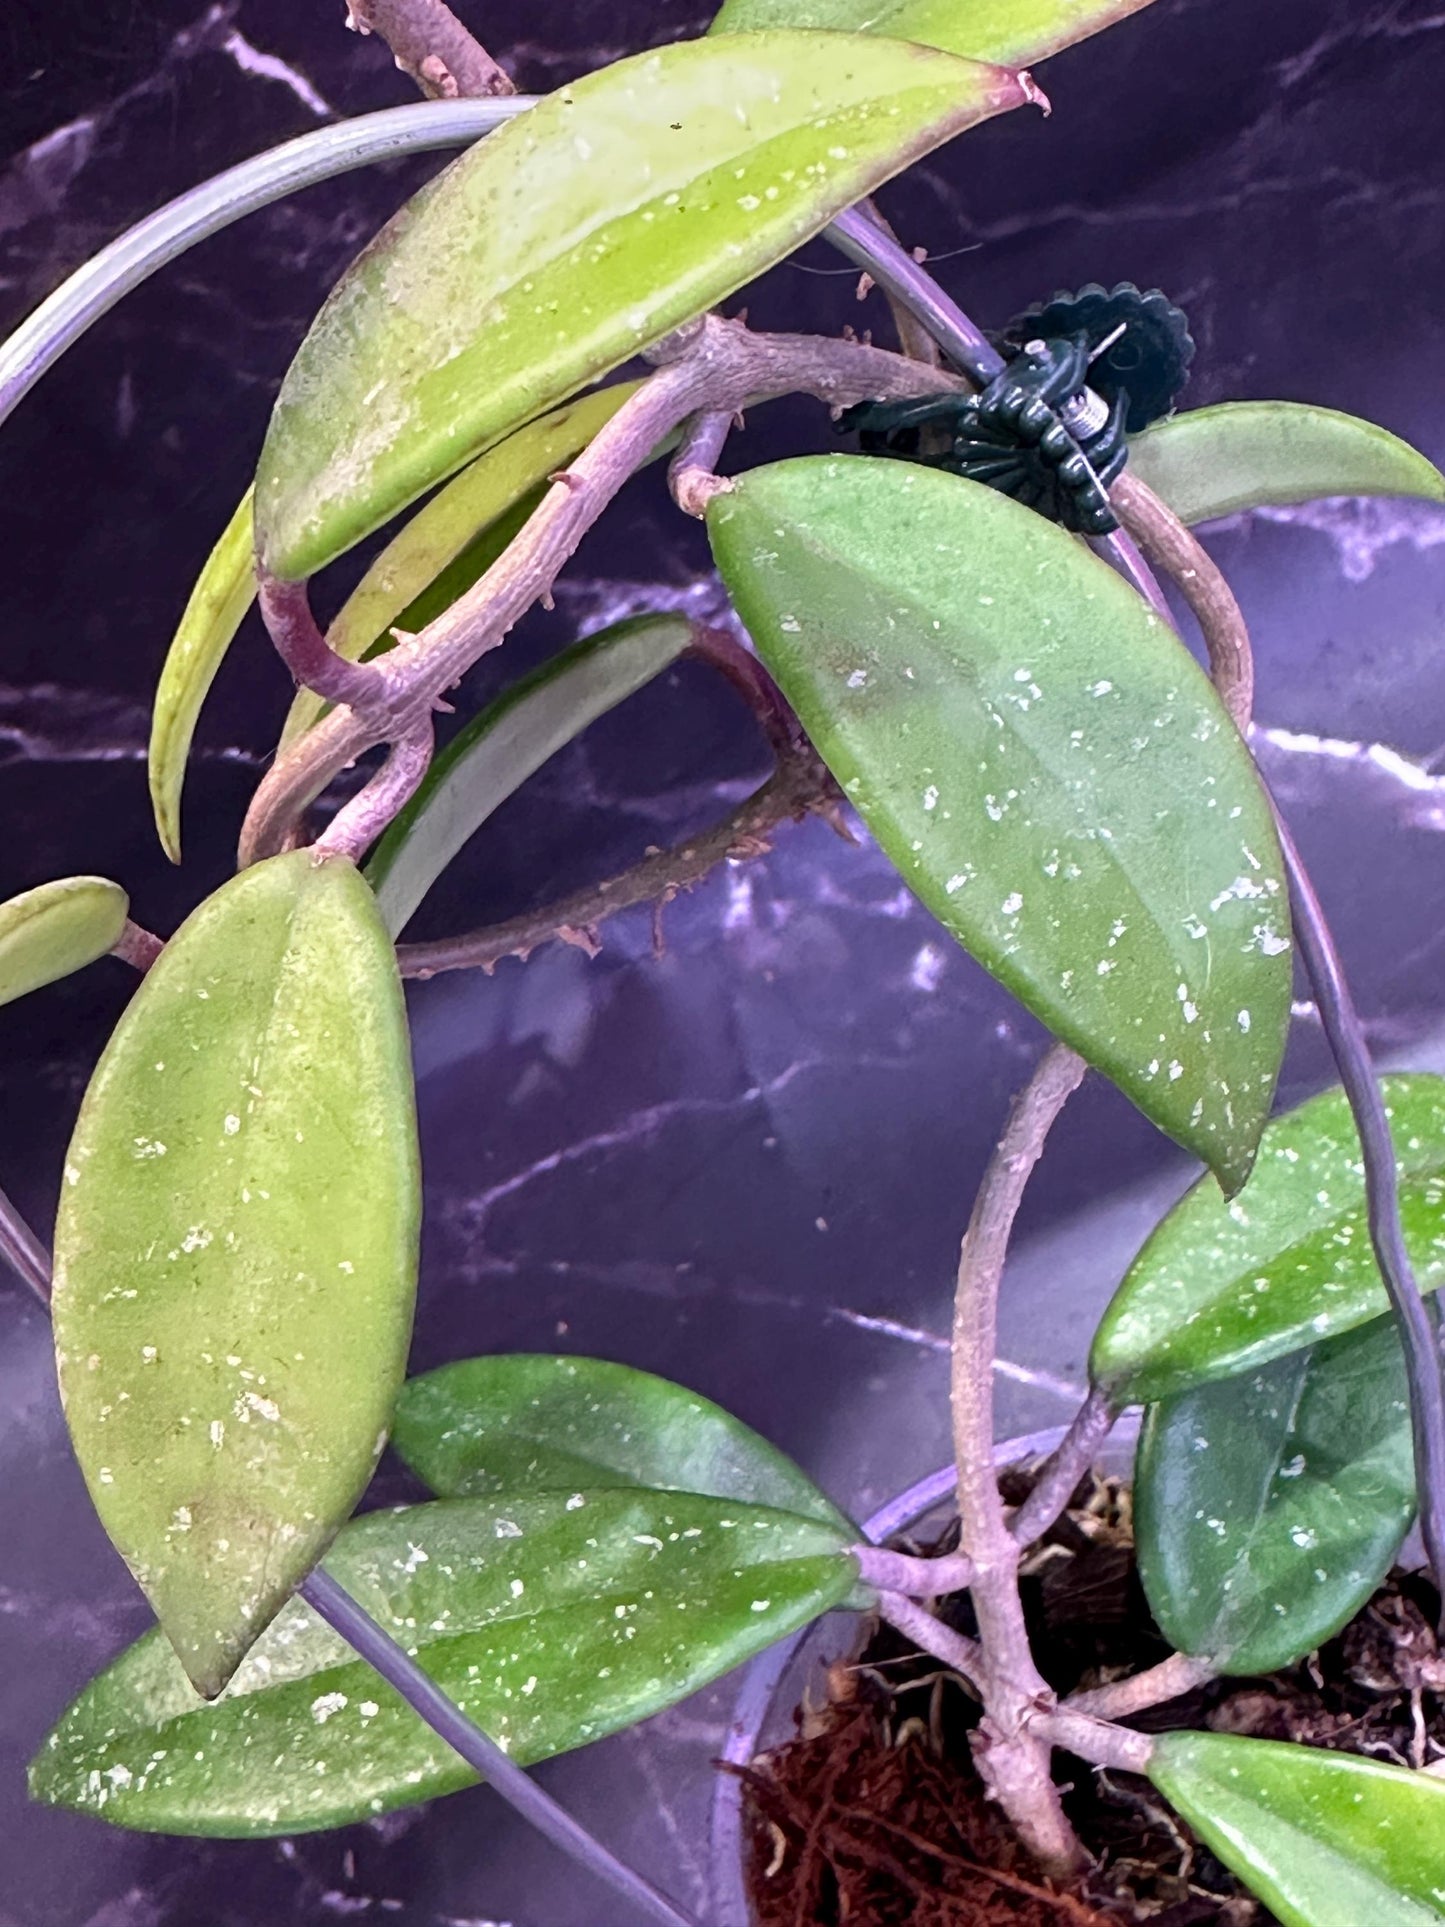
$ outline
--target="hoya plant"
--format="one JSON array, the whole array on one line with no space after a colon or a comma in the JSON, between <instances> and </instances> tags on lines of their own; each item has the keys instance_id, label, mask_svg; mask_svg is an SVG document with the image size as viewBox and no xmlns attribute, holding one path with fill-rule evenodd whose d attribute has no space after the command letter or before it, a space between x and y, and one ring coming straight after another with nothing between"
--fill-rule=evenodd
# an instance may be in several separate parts
<instances>
[{"instance_id":1,"label":"hoya plant","mask_svg":"<svg viewBox=\"0 0 1445 1927\"><path fill-rule=\"evenodd\" d=\"M1445 1279L1445 1080L1374 1073L1314 890L1251 757L1251 640L1231 589L1190 529L1223 513L1349 493L1445 499L1445 478L1382 428L1298 401L1178 408L1195 346L1173 302L1128 284L1063 293L985 336L881 221L872 191L990 116L1048 111L1035 66L1144 0L728 0L704 36L630 54L543 98L524 97L440 0L350 0L430 98L300 138L175 202L80 271L0 351L0 408L7 412L96 314L189 244L296 188L398 151L461 148L344 273L293 358L253 480L195 582L155 690L148 778L159 840L180 863L187 754L205 696L253 600L298 692L241 834L236 874L165 937L135 925L120 881L64 877L0 906L0 994L10 1000L115 952L141 977L88 1086L63 1168L53 1259L7 1206L5 1253L51 1310L69 1436L101 1521L153 1607L157 1626L81 1690L33 1759L32 1797L138 1830L251 1838L340 1826L487 1780L653 1920L690 1917L562 1814L524 1768L647 1718L836 1609L889 1622L971 1686L978 1772L1046 1884L1067 1896L1085 1861L1054 1770L1058 1754L1145 1780L1290 1927L1408 1927L1445 1918L1445 1787L1437 1777L1341 1752L1132 1720L1208 1678L1265 1673L1306 1657L1368 1603L1418 1520L1430 1573L1445 1574L1445 1398L1429 1293ZM808 813L864 826L920 902L1054 1037L1011 1110L963 1236L950 1350L957 1549L928 1556L870 1543L845 1508L742 1422L685 1388L604 1358L474 1356L407 1378L422 1199L403 977L500 961L557 934L588 946L615 909L663 900ZM685 655L711 666L751 705L776 761L767 783L714 829L528 917L439 941L407 942L412 915L476 830L554 751ZM1088 1398L1020 1503L1005 1505L994 1464L993 1370L1000 1285L1015 1215L1052 1123L1091 1070L1204 1167L1131 1264L1093 1342ZM1019 1574L1127 1408L1144 1408L1133 1478L1140 1572L1171 1658L1123 1680L1061 1699L1035 1661ZM665 462L654 484L705 526L731 620L645 615L588 635L434 740L450 691L542 599L631 476ZM756 332L735 308L740 289L821 233L889 295L901 350L856 337ZM793 395L833 412L836 450L744 468L724 460L738 414ZM1273 1115L1298 957L1338 1062L1340 1085ZM435 1497L353 1517L388 1440ZM387 536L323 634L310 583L378 530ZM966 1593L972 1633L935 1605Z\"/></svg>"}]
</instances>

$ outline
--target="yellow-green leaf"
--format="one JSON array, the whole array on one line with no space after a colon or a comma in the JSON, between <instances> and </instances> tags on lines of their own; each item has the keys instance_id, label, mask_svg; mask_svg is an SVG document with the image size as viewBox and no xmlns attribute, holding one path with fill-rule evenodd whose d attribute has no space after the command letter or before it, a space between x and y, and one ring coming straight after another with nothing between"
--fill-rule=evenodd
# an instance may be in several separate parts
<instances>
[{"instance_id":1,"label":"yellow-green leaf","mask_svg":"<svg viewBox=\"0 0 1445 1927\"><path fill-rule=\"evenodd\" d=\"M148 758L149 785L156 824L163 848L173 862L181 862L181 801L187 760L197 719L220 664L255 595L253 515L253 492L249 488L212 552L193 589L163 665L154 700Z\"/></svg>"},{"instance_id":2,"label":"yellow-green leaf","mask_svg":"<svg viewBox=\"0 0 1445 1927\"><path fill-rule=\"evenodd\" d=\"M1287 402L1227 403L1182 413L1147 430L1130 443L1131 470L1165 500L1186 524L1203 522L1257 507L1291 505L1329 496L1403 496L1445 501L1445 476L1411 446L1377 425L1334 410Z\"/></svg>"},{"instance_id":3,"label":"yellow-green leaf","mask_svg":"<svg viewBox=\"0 0 1445 1927\"><path fill-rule=\"evenodd\" d=\"M48 882L0 904L0 1005L75 972L109 952L123 932L128 912L128 895L119 885L98 876L79 876Z\"/></svg>"},{"instance_id":4,"label":"yellow-green leaf","mask_svg":"<svg viewBox=\"0 0 1445 1927\"><path fill-rule=\"evenodd\" d=\"M903 42L787 32L721 37L673 45L617 63L562 89L460 158L395 217L334 290L287 372L264 446L255 494L259 553L267 568L283 579L306 578L480 451L742 286L887 178L962 130L1027 98L1018 76Z\"/></svg>"},{"instance_id":5,"label":"yellow-green leaf","mask_svg":"<svg viewBox=\"0 0 1445 1927\"><path fill-rule=\"evenodd\" d=\"M550 475L585 448L641 383L617 383L582 397L524 427L477 459L438 492L381 551L338 613L326 636L331 649L351 662L386 651L393 625L408 633L423 627L485 573L516 531L514 513L522 503L530 507ZM324 714L327 704L311 690L298 691L280 738L284 749Z\"/></svg>"},{"instance_id":6,"label":"yellow-green leaf","mask_svg":"<svg viewBox=\"0 0 1445 1927\"><path fill-rule=\"evenodd\" d=\"M1149 4L1151 0L726 0L709 31L718 34L786 28L866 32L934 46L957 55L1007 66L1027 66L1102 30Z\"/></svg>"},{"instance_id":7,"label":"yellow-green leaf","mask_svg":"<svg viewBox=\"0 0 1445 1927\"><path fill-rule=\"evenodd\" d=\"M317 862L303 849L247 869L200 906L166 947L124 1014L91 1082L68 1154L55 1240L54 1324L61 1391L74 1446L103 1524L140 1582L198 1691L214 1695L349 1514L383 1446L407 1351L416 1277L419 1183L408 1037L396 960L369 889L348 861Z\"/></svg>"}]
</instances>

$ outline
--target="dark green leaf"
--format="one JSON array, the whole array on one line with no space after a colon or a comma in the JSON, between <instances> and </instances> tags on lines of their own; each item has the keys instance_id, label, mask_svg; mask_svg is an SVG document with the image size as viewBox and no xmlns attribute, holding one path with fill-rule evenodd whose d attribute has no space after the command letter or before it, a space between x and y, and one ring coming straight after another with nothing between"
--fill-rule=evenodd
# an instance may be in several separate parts
<instances>
[{"instance_id":1,"label":"dark green leaf","mask_svg":"<svg viewBox=\"0 0 1445 1927\"><path fill-rule=\"evenodd\" d=\"M1093 1379L1129 1401L1158 1399L1208 1379L1231 1376L1382 1315L1389 1307L1369 1239L1358 1138L1344 1093L1335 1088L1273 1121L1264 1134L1258 1164L1245 1190L1227 1205L1207 1183L1195 1186L1156 1228L1128 1271L1095 1336L1091 1360ZM1445 1283L1445 1079L1416 1073L1382 1079L1395 1142L1406 1240L1422 1290Z\"/></svg>"},{"instance_id":2,"label":"dark green leaf","mask_svg":"<svg viewBox=\"0 0 1445 1927\"><path fill-rule=\"evenodd\" d=\"M1150 0L726 0L710 31L728 33L791 27L877 33L937 47L954 54L1013 67L1026 66L1110 26L1148 4Z\"/></svg>"},{"instance_id":3,"label":"dark green leaf","mask_svg":"<svg viewBox=\"0 0 1445 1927\"><path fill-rule=\"evenodd\" d=\"M1342 1753L1204 1733L1174 1732L1157 1738L1149 1777L1215 1852L1286 1927L1436 1927L1445 1916L1445 1783L1433 1776Z\"/></svg>"},{"instance_id":4,"label":"dark green leaf","mask_svg":"<svg viewBox=\"0 0 1445 1927\"><path fill-rule=\"evenodd\" d=\"M858 1575L843 1532L815 1521L694 1494L583 1490L507 1493L373 1514L348 1526L327 1559L327 1569L414 1653L434 1680L519 1761L529 1763L619 1730L680 1699L844 1599ZM254 1649L219 1702L198 1702L163 1642L150 1635L86 1687L31 1766L33 1795L140 1829L226 1835L278 1834L340 1825L475 1783L472 1771L301 1602L293 1601Z\"/></svg>"},{"instance_id":5,"label":"dark green leaf","mask_svg":"<svg viewBox=\"0 0 1445 1927\"><path fill-rule=\"evenodd\" d=\"M1228 403L1180 414L1152 428L1130 442L1130 468L1188 524L1202 522L1265 505L1290 505L1328 496L1398 495L1445 501L1445 477L1412 447L1376 425L1336 411L1288 402Z\"/></svg>"},{"instance_id":6,"label":"dark green leaf","mask_svg":"<svg viewBox=\"0 0 1445 1927\"><path fill-rule=\"evenodd\" d=\"M7 1003L75 972L109 952L124 931L128 910L127 893L118 885L102 877L82 876L48 882L0 904L0 1004Z\"/></svg>"},{"instance_id":7,"label":"dark green leaf","mask_svg":"<svg viewBox=\"0 0 1445 1927\"><path fill-rule=\"evenodd\" d=\"M900 42L790 32L708 39L664 47L591 74L554 94L461 157L396 216L337 286L300 349L283 385L262 455L256 493L259 555L276 576L305 578L483 449L712 305L799 246L837 213L952 135L1027 98L1017 76Z\"/></svg>"},{"instance_id":8,"label":"dark green leaf","mask_svg":"<svg viewBox=\"0 0 1445 1927\"><path fill-rule=\"evenodd\" d=\"M156 688L148 753L149 785L156 825L164 851L174 863L181 860L180 808L187 761L197 719L218 669L255 596L253 494L249 488L209 557L193 589L167 653Z\"/></svg>"},{"instance_id":9,"label":"dark green leaf","mask_svg":"<svg viewBox=\"0 0 1445 1927\"><path fill-rule=\"evenodd\" d=\"M89 1087L68 1155L56 1234L54 1317L60 1383L73 1444L104 1525L145 1590L198 1690L214 1695L352 1510L382 1448L405 1364L416 1278L419 1183L409 1047L396 960L371 894L351 864L296 851L244 871L202 905L168 944L124 1014Z\"/></svg>"},{"instance_id":10,"label":"dark green leaf","mask_svg":"<svg viewBox=\"0 0 1445 1927\"><path fill-rule=\"evenodd\" d=\"M369 658L390 648L392 627L411 634L425 626L475 583L509 543L545 491L548 478L586 447L641 383L617 383L581 398L531 423L480 456L437 493L377 555L327 631L328 646L348 661ZM280 740L283 748L305 732L327 709L325 701L304 688L297 693Z\"/></svg>"},{"instance_id":11,"label":"dark green leaf","mask_svg":"<svg viewBox=\"0 0 1445 1927\"><path fill-rule=\"evenodd\" d=\"M471 1358L407 1381L397 1404L394 1443L406 1462L441 1497L471 1497L509 1490L568 1490L578 1487L636 1486L690 1492L763 1505L808 1517L856 1538L856 1530L797 1465L727 1411L675 1383L623 1365L587 1358L521 1354Z\"/></svg>"},{"instance_id":12,"label":"dark green leaf","mask_svg":"<svg viewBox=\"0 0 1445 1927\"><path fill-rule=\"evenodd\" d=\"M1290 1354L1242 1375L1199 1387L1150 1408L1141 1437L1135 1480L1135 1513L1141 1578L1160 1629L1178 1650L1213 1661L1217 1671L1265 1674L1304 1656L1355 1616L1390 1571L1415 1509L1414 1459L1403 1357L1393 1320L1379 1319L1361 1329Z\"/></svg>"},{"instance_id":13,"label":"dark green leaf","mask_svg":"<svg viewBox=\"0 0 1445 1927\"><path fill-rule=\"evenodd\" d=\"M433 762L421 787L389 829L365 868L390 931L400 934L437 878L491 813L561 747L676 660L691 640L691 627L685 617L662 615L638 617L591 636L543 665L476 716Z\"/></svg>"},{"instance_id":14,"label":"dark green leaf","mask_svg":"<svg viewBox=\"0 0 1445 1927\"><path fill-rule=\"evenodd\" d=\"M990 489L918 465L863 458L807 459L754 471L711 503L708 522L721 571L760 652L850 799L925 905L1048 1026L1114 1079L1154 1122L1209 1162L1229 1190L1243 1182L1267 1114L1287 1025L1290 988L1286 902L1272 820L1251 762L1212 689L1173 635L1113 571L1060 528Z\"/></svg>"}]
</instances>

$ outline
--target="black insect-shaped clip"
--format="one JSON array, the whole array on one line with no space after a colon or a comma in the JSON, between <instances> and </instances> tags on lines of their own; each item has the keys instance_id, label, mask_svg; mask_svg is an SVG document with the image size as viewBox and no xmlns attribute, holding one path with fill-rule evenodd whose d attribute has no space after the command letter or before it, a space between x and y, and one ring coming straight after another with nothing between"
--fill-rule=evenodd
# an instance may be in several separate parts
<instances>
[{"instance_id":1,"label":"black insect-shaped clip","mask_svg":"<svg viewBox=\"0 0 1445 1927\"><path fill-rule=\"evenodd\" d=\"M976 396L931 396L912 402L866 402L845 413L839 426L858 431L863 452L923 462L993 487L1076 532L1098 536L1118 527L1106 491L1127 461L1127 435L1169 410L1186 376L1193 349L1183 314L1156 291L1143 295L1129 283L1107 294L1097 284L1031 311L1013 321L997 342L1009 365Z\"/></svg>"}]
</instances>

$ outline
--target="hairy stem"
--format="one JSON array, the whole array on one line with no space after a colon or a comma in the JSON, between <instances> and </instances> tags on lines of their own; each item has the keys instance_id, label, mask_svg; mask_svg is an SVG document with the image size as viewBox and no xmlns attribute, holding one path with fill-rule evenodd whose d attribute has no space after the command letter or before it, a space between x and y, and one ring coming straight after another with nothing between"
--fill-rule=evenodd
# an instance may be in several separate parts
<instances>
[{"instance_id":1,"label":"hairy stem","mask_svg":"<svg viewBox=\"0 0 1445 1927\"><path fill-rule=\"evenodd\" d=\"M646 903L666 904L684 890L692 888L722 862L765 854L770 834L783 822L816 813L828 816L838 805L837 793L826 770L811 754L788 761L749 799L717 825L673 849L653 853L622 874L517 917L450 938L397 946L402 976L426 978L445 971L478 967L488 970L507 957L525 957L542 944L559 938L595 951L597 926L619 911Z\"/></svg>"},{"instance_id":2,"label":"hairy stem","mask_svg":"<svg viewBox=\"0 0 1445 1927\"><path fill-rule=\"evenodd\" d=\"M667 484L675 502L685 513L697 519L705 518L708 503L718 494L728 492L733 484L715 474L716 464L735 419L731 411L717 409L702 412L693 419L669 467Z\"/></svg>"},{"instance_id":3,"label":"hairy stem","mask_svg":"<svg viewBox=\"0 0 1445 1927\"><path fill-rule=\"evenodd\" d=\"M1131 1677L1105 1686L1072 1694L1063 1704L1063 1710L1086 1714L1095 1718L1113 1720L1125 1718L1180 1697L1216 1677L1215 1668L1207 1661L1176 1652L1157 1665Z\"/></svg>"},{"instance_id":4,"label":"hairy stem","mask_svg":"<svg viewBox=\"0 0 1445 1927\"><path fill-rule=\"evenodd\" d=\"M1030 1711L1030 1726L1044 1746L1063 1746L1092 1765L1139 1773L1146 1773L1153 1746L1151 1737L1098 1719L1074 1704L1055 1706L1046 1694ZM900 1594L881 1594L878 1614L917 1646L987 1692L988 1663L983 1646L952 1629L914 1601Z\"/></svg>"},{"instance_id":5,"label":"hairy stem","mask_svg":"<svg viewBox=\"0 0 1445 1927\"><path fill-rule=\"evenodd\" d=\"M861 1544L850 1548L864 1582L882 1592L904 1595L912 1599L942 1597L967 1589L972 1584L974 1573L973 1562L966 1555L956 1554L924 1558L903 1554L884 1547Z\"/></svg>"},{"instance_id":6,"label":"hairy stem","mask_svg":"<svg viewBox=\"0 0 1445 1927\"><path fill-rule=\"evenodd\" d=\"M374 33L388 44L399 69L411 76L424 93L433 98L484 97L514 93L514 83L442 0L347 0L347 24L361 33Z\"/></svg>"},{"instance_id":7,"label":"hairy stem","mask_svg":"<svg viewBox=\"0 0 1445 1927\"><path fill-rule=\"evenodd\" d=\"M661 368L623 405L547 494L506 552L469 591L432 623L385 656L387 692L383 709L362 713L342 705L284 752L258 788L243 830L240 857L243 866L284 847L304 811L336 774L375 744L405 735L430 714L434 701L486 652L497 646L529 607L548 592L564 564L631 474L688 418L703 411L736 411L755 401L800 391L836 407L875 396L889 399L956 388L958 379L862 344L808 337L755 335L740 324L709 317L689 332L678 359Z\"/></svg>"},{"instance_id":8,"label":"hairy stem","mask_svg":"<svg viewBox=\"0 0 1445 1927\"><path fill-rule=\"evenodd\" d=\"M159 956L163 947L163 940L128 918L121 933L110 952L143 974L149 970Z\"/></svg>"},{"instance_id":9,"label":"hairy stem","mask_svg":"<svg viewBox=\"0 0 1445 1927\"><path fill-rule=\"evenodd\" d=\"M1096 1767L1146 1774L1155 1746L1151 1736L1100 1720L1066 1707L1056 1707L1038 1712L1035 1722L1037 1730L1049 1745L1064 1748Z\"/></svg>"},{"instance_id":10,"label":"hairy stem","mask_svg":"<svg viewBox=\"0 0 1445 1927\"><path fill-rule=\"evenodd\" d=\"M1211 675L1219 696L1241 733L1247 733L1252 712L1254 677L1249 631L1228 582L1191 532L1149 488L1126 468L1111 486L1110 499L1117 515L1148 560L1175 581L1197 619L1208 651Z\"/></svg>"},{"instance_id":11,"label":"hairy stem","mask_svg":"<svg viewBox=\"0 0 1445 1927\"><path fill-rule=\"evenodd\" d=\"M1039 1709L1052 1703L1052 1695L1033 1661L1018 1584L1019 1543L1009 1531L994 1469L993 1363L997 1347L997 1303L1010 1234L1028 1180L1055 1118L1084 1075L1084 1061L1068 1047L1057 1043L1048 1050L1015 1104L984 1176L963 1241L959 1263L952 1334L951 1395L962 1549L974 1562L972 1595L985 1662L984 1685L985 1714L974 1747L982 1776L1033 1853L1047 1866L1066 1869L1076 1864L1080 1853L1050 1774L1048 1746L1031 1721Z\"/></svg>"},{"instance_id":12,"label":"hairy stem","mask_svg":"<svg viewBox=\"0 0 1445 1927\"><path fill-rule=\"evenodd\" d=\"M348 704L360 714L385 713L388 690L388 674L384 664L350 661L331 648L312 615L306 583L280 581L261 569L258 573L258 607L275 647L297 682L333 704Z\"/></svg>"},{"instance_id":13,"label":"hairy stem","mask_svg":"<svg viewBox=\"0 0 1445 1927\"><path fill-rule=\"evenodd\" d=\"M977 1642L949 1627L913 1599L901 1593L885 1591L879 1594L878 1615L925 1652L939 1659L976 1688L984 1677L984 1652Z\"/></svg>"},{"instance_id":14,"label":"hairy stem","mask_svg":"<svg viewBox=\"0 0 1445 1927\"><path fill-rule=\"evenodd\" d=\"M1009 1530L1021 1549L1034 1543L1056 1522L1116 1421L1117 1413L1106 1394L1093 1386L1059 1446L1045 1464L1030 1493L1009 1521Z\"/></svg>"},{"instance_id":15,"label":"hairy stem","mask_svg":"<svg viewBox=\"0 0 1445 1927\"><path fill-rule=\"evenodd\" d=\"M428 719L394 742L380 773L355 797L342 808L314 846L317 857L342 856L358 862L418 789L427 772L433 752L433 729Z\"/></svg>"}]
</instances>

